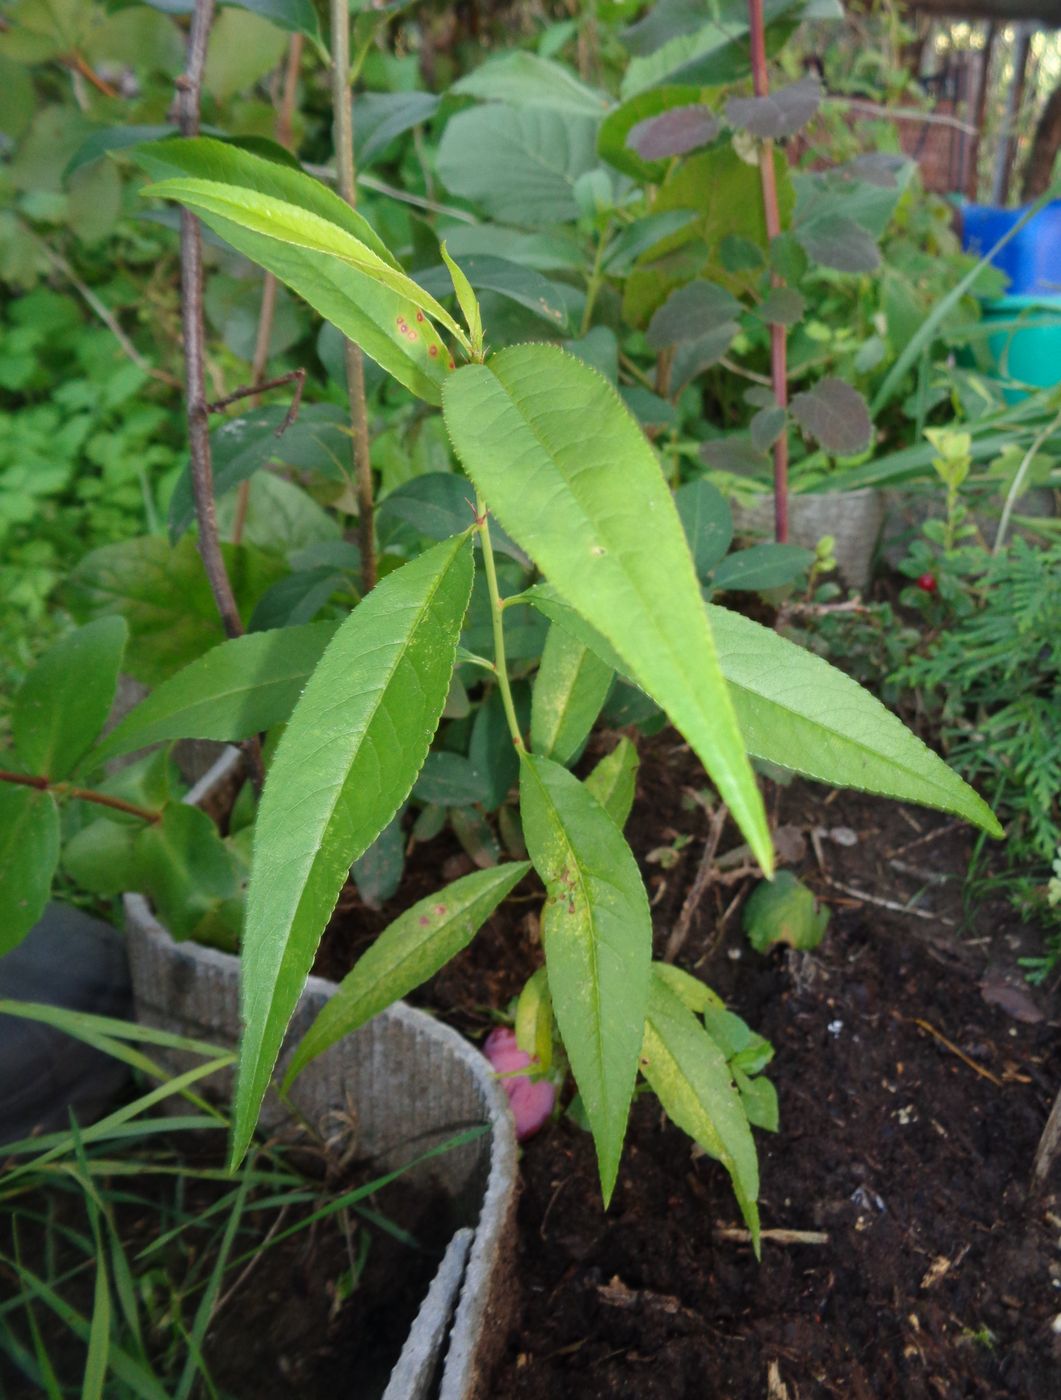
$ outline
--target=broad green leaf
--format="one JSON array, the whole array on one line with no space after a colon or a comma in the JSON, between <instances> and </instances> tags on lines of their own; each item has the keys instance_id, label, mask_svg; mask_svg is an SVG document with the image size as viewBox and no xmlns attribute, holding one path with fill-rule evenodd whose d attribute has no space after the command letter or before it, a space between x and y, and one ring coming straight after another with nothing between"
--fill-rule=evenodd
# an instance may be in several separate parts
<instances>
[{"instance_id":1,"label":"broad green leaf","mask_svg":"<svg viewBox=\"0 0 1061 1400\"><path fill-rule=\"evenodd\" d=\"M708 333L732 324L745 308L725 288L705 280L694 280L675 290L653 314L646 333L646 338L650 346L658 350L673 344L700 340ZM729 338L735 333L738 327L734 326Z\"/></svg>"},{"instance_id":2,"label":"broad green leaf","mask_svg":"<svg viewBox=\"0 0 1061 1400\"><path fill-rule=\"evenodd\" d=\"M470 943L481 926L530 869L529 862L514 862L466 875L414 904L390 924L376 939L321 1010L300 1043L284 1078L285 1090L313 1059L427 980Z\"/></svg>"},{"instance_id":3,"label":"broad green leaf","mask_svg":"<svg viewBox=\"0 0 1061 1400\"><path fill-rule=\"evenodd\" d=\"M337 257L286 244L218 214L208 214L204 220L233 247L274 274L402 384L429 403L439 403L442 381L452 369L451 356L415 301L368 272ZM363 246L401 277L398 265L367 222L326 186L298 171L209 138L155 142L136 149L137 162L162 181L176 173L221 184L293 206Z\"/></svg>"},{"instance_id":4,"label":"broad green leaf","mask_svg":"<svg viewBox=\"0 0 1061 1400\"><path fill-rule=\"evenodd\" d=\"M429 120L438 109L440 98L433 94L420 91L382 93L360 93L354 100L353 114L356 166L360 170L371 164L399 135Z\"/></svg>"},{"instance_id":5,"label":"broad green leaf","mask_svg":"<svg viewBox=\"0 0 1061 1400\"><path fill-rule=\"evenodd\" d=\"M541 926L553 1011L590 1122L596 1146L604 1201L607 1206L614 1188L636 1075L650 978L652 931L648 900L635 859L617 826L587 789L563 767L542 757L524 754L521 766L521 810L527 848L548 892Z\"/></svg>"},{"instance_id":6,"label":"broad green leaf","mask_svg":"<svg viewBox=\"0 0 1061 1400\"><path fill-rule=\"evenodd\" d=\"M11 721L15 753L26 771L56 781L68 776L88 750L104 724L112 706L128 632L123 618L106 616L73 631L44 653L16 693Z\"/></svg>"},{"instance_id":7,"label":"broad green leaf","mask_svg":"<svg viewBox=\"0 0 1061 1400\"><path fill-rule=\"evenodd\" d=\"M625 662L623 668L661 705L700 757L765 871L772 868L772 850L761 801L719 667L696 576L676 508L651 447L613 389L599 373L553 346L531 345L504 350L485 365L464 367L447 383L443 413L457 453L490 508L566 600L606 639Z\"/></svg>"},{"instance_id":8,"label":"broad green leaf","mask_svg":"<svg viewBox=\"0 0 1061 1400\"><path fill-rule=\"evenodd\" d=\"M779 872L774 881L759 884L745 906L742 917L743 927L753 948L762 954L778 943L784 943L795 949L812 949L822 942L829 919L829 911L819 907L812 891L790 871L784 870Z\"/></svg>"},{"instance_id":9,"label":"broad green leaf","mask_svg":"<svg viewBox=\"0 0 1061 1400\"><path fill-rule=\"evenodd\" d=\"M846 674L771 630L728 610L709 604L708 611L748 752L795 772L838 787L850 787L952 812L997 837L1003 830L985 802L891 712Z\"/></svg>"},{"instance_id":10,"label":"broad green leaf","mask_svg":"<svg viewBox=\"0 0 1061 1400\"><path fill-rule=\"evenodd\" d=\"M549 630L532 693L531 724L531 746L534 751L563 765L569 764L578 754L599 714L612 683L613 673L581 640L554 624Z\"/></svg>"},{"instance_id":11,"label":"broad green leaf","mask_svg":"<svg viewBox=\"0 0 1061 1400\"><path fill-rule=\"evenodd\" d=\"M737 1066L732 1064L731 1069L740 1094L745 1113L751 1126L777 1133L779 1126L779 1105L777 1091L772 1082L764 1076L751 1077Z\"/></svg>"},{"instance_id":12,"label":"broad green leaf","mask_svg":"<svg viewBox=\"0 0 1061 1400\"><path fill-rule=\"evenodd\" d=\"M1004 832L986 803L904 724L863 687L823 659L741 615L714 605L707 605L721 666L749 754L836 787L849 787L954 813L996 837ZM606 664L622 666L613 646L546 585L536 585L523 595L534 607L581 638Z\"/></svg>"},{"instance_id":13,"label":"broad green leaf","mask_svg":"<svg viewBox=\"0 0 1061 1400\"><path fill-rule=\"evenodd\" d=\"M754 591L784 586L794 581L815 562L814 552L794 545L765 544L750 547L730 554L715 569L710 580L713 590Z\"/></svg>"},{"instance_id":14,"label":"broad green leaf","mask_svg":"<svg viewBox=\"0 0 1061 1400\"><path fill-rule=\"evenodd\" d=\"M636 792L636 778L639 765L639 757L635 744L627 737L623 735L611 753L600 759L584 781L584 785L608 813L620 830L624 827L632 808Z\"/></svg>"},{"instance_id":15,"label":"broad green leaf","mask_svg":"<svg viewBox=\"0 0 1061 1400\"><path fill-rule=\"evenodd\" d=\"M278 27L293 32L300 32L318 44L321 40L320 24L312 0L228 0L228 3L249 11L270 21Z\"/></svg>"},{"instance_id":16,"label":"broad green leaf","mask_svg":"<svg viewBox=\"0 0 1061 1400\"><path fill-rule=\"evenodd\" d=\"M702 579L723 559L732 541L734 530L731 508L722 493L703 478L680 486L675 494L675 502L694 561L698 576Z\"/></svg>"},{"instance_id":17,"label":"broad green leaf","mask_svg":"<svg viewBox=\"0 0 1061 1400\"><path fill-rule=\"evenodd\" d=\"M539 1071L547 1074L552 1064L553 1036L553 1012L549 994L546 968L540 967L527 981L518 997L514 1020L514 1027L517 1043L521 1050L537 1059Z\"/></svg>"},{"instance_id":18,"label":"broad green leaf","mask_svg":"<svg viewBox=\"0 0 1061 1400\"><path fill-rule=\"evenodd\" d=\"M543 108L518 108L492 103L457 113L446 126L439 148L437 163L439 177L453 194L477 202L498 221L536 227L575 219L580 211L573 189L580 176L596 167L596 119Z\"/></svg>"},{"instance_id":19,"label":"broad green leaf","mask_svg":"<svg viewBox=\"0 0 1061 1400\"><path fill-rule=\"evenodd\" d=\"M759 1256L759 1220L757 1202L759 1183L756 1151L745 1111L723 1055L700 1022L657 972L652 977L640 1069L671 1120L721 1163L730 1175L734 1191Z\"/></svg>"},{"instance_id":20,"label":"broad green leaf","mask_svg":"<svg viewBox=\"0 0 1061 1400\"><path fill-rule=\"evenodd\" d=\"M186 534L173 548L159 536L145 536L99 547L83 557L67 579L66 594L72 612L81 621L116 614L125 618L131 638L123 666L130 675L148 685L156 685L224 639L224 633L194 537ZM280 562L247 545L222 544L222 554L242 618L247 621L259 597L278 578L283 568Z\"/></svg>"},{"instance_id":21,"label":"broad green leaf","mask_svg":"<svg viewBox=\"0 0 1061 1400\"><path fill-rule=\"evenodd\" d=\"M486 60L483 64L457 81L450 90L454 94L470 96L487 101L500 101L515 107L544 107L578 116L600 117L610 105L606 95L585 85L561 64L526 51L516 50Z\"/></svg>"},{"instance_id":22,"label":"broad green leaf","mask_svg":"<svg viewBox=\"0 0 1061 1400\"><path fill-rule=\"evenodd\" d=\"M690 7L672 4L657 8L679 13L683 21L672 28L670 38L650 50L644 49L643 44L656 42L641 31L642 42L635 44L638 55L629 63L621 85L621 95L626 98L666 82L708 85L728 84L740 80L749 72L751 62L748 35L748 9L740 0L722 0L720 6L699 11L707 23L696 24ZM796 27L801 0L766 0L764 7L766 54L772 58ZM656 16L651 12L643 24L651 24ZM635 25L630 33L636 33L641 27ZM661 25L654 33L665 32Z\"/></svg>"},{"instance_id":23,"label":"broad green leaf","mask_svg":"<svg viewBox=\"0 0 1061 1400\"><path fill-rule=\"evenodd\" d=\"M4 911L0 924L0 956L17 946L42 915L50 894L52 879L59 859L60 843L59 813L52 794L26 786L0 782L0 910Z\"/></svg>"},{"instance_id":24,"label":"broad green leaf","mask_svg":"<svg viewBox=\"0 0 1061 1400\"><path fill-rule=\"evenodd\" d=\"M122 824L103 817L89 823L63 844L62 852L62 869L81 888L106 898L115 897L136 887L135 844L141 828L131 824Z\"/></svg>"},{"instance_id":25,"label":"broad green leaf","mask_svg":"<svg viewBox=\"0 0 1061 1400\"><path fill-rule=\"evenodd\" d=\"M491 789L488 778L470 758L460 754L436 749L427 756L413 789L414 796L421 802L444 807L459 807L488 802Z\"/></svg>"},{"instance_id":26,"label":"broad green leaf","mask_svg":"<svg viewBox=\"0 0 1061 1400\"><path fill-rule=\"evenodd\" d=\"M519 779L519 760L509 729L499 688L495 686L478 707L472 727L468 750L468 759L479 774L483 785L483 805L488 812L499 808Z\"/></svg>"},{"instance_id":27,"label":"broad green leaf","mask_svg":"<svg viewBox=\"0 0 1061 1400\"><path fill-rule=\"evenodd\" d=\"M347 605L351 600L350 579L326 566L297 571L278 581L260 599L250 619L249 628L252 633L310 624L337 593L344 592Z\"/></svg>"},{"instance_id":28,"label":"broad green leaf","mask_svg":"<svg viewBox=\"0 0 1061 1400\"><path fill-rule=\"evenodd\" d=\"M110 759L154 743L183 738L234 741L256 734L287 720L310 675L336 632L338 623L325 622L250 634L221 643L165 681L121 721L91 756L94 768Z\"/></svg>"},{"instance_id":29,"label":"broad green leaf","mask_svg":"<svg viewBox=\"0 0 1061 1400\"><path fill-rule=\"evenodd\" d=\"M289 405L280 403L254 409L235 417L221 419L210 433L215 496L217 500L272 461L305 472L314 472L342 482L351 472L349 414L333 404L303 405L295 422L278 435L289 411ZM176 482L170 501L169 526L171 537L175 541L196 518L189 464Z\"/></svg>"},{"instance_id":30,"label":"broad green leaf","mask_svg":"<svg viewBox=\"0 0 1061 1400\"><path fill-rule=\"evenodd\" d=\"M194 938L235 950L240 924L240 866L211 819L201 809L180 802L167 804L160 821L145 827L138 837L134 854L138 888L149 896L162 923L175 939Z\"/></svg>"},{"instance_id":31,"label":"broad green leaf","mask_svg":"<svg viewBox=\"0 0 1061 1400\"><path fill-rule=\"evenodd\" d=\"M405 838L401 825L400 810L366 851L353 864L350 872L362 901L368 908L379 910L386 901L394 896L400 886L405 864Z\"/></svg>"},{"instance_id":32,"label":"broad green leaf","mask_svg":"<svg viewBox=\"0 0 1061 1400\"><path fill-rule=\"evenodd\" d=\"M458 339L467 343L458 325L448 312L415 282L347 230L306 209L265 194L206 180L187 178L159 182L140 191L143 195L176 201L210 221L212 215L225 224L233 223L246 230L319 255L336 258L405 298L446 327ZM410 339L418 334L413 324L403 333Z\"/></svg>"},{"instance_id":33,"label":"broad green leaf","mask_svg":"<svg viewBox=\"0 0 1061 1400\"><path fill-rule=\"evenodd\" d=\"M626 275L637 259L665 238L686 228L695 221L697 216L694 210L672 210L657 214L650 214L627 225L608 246L602 264L610 276L622 277Z\"/></svg>"},{"instance_id":34,"label":"broad green leaf","mask_svg":"<svg viewBox=\"0 0 1061 1400\"><path fill-rule=\"evenodd\" d=\"M226 7L215 15L203 75L203 86L206 93L220 103L228 102L238 94L247 90L275 69L282 57L287 41L283 31L247 9L243 11Z\"/></svg>"},{"instance_id":35,"label":"broad green leaf","mask_svg":"<svg viewBox=\"0 0 1061 1400\"><path fill-rule=\"evenodd\" d=\"M462 268L455 268L466 283L465 301L469 293L474 298L472 288L495 293L525 308L548 323L554 330L565 332L569 330L567 304L558 284L549 280L533 268L523 266L509 259L487 254L476 254L462 257ZM450 278L457 287L458 281L454 274L455 265L442 249L449 271L441 267L418 275L418 283L437 296L448 295ZM477 303L470 325L474 344ZM482 331L480 323L478 346L482 345ZM468 314L462 301L462 309L467 320Z\"/></svg>"},{"instance_id":36,"label":"broad green leaf","mask_svg":"<svg viewBox=\"0 0 1061 1400\"><path fill-rule=\"evenodd\" d=\"M470 593L474 564L466 535L436 546L387 576L363 601L340 628L306 686L279 743L263 793L258 817L243 950L242 1002L244 1026L233 1130L233 1160L240 1161L246 1149L289 1021L302 990L321 935L353 862L367 850L407 797L426 756L448 692L460 630Z\"/></svg>"}]
</instances>

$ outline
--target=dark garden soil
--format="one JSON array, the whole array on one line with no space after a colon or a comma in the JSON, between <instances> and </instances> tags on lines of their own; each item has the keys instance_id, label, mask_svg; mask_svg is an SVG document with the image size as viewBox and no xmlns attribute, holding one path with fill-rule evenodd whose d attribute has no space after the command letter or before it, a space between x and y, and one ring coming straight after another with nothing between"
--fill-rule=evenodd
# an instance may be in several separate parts
<instances>
[{"instance_id":1,"label":"dark garden soil","mask_svg":"<svg viewBox=\"0 0 1061 1400\"><path fill-rule=\"evenodd\" d=\"M1061 1195L1029 1200L1031 1162L1061 1073L1057 987L1031 992L1016 969L1016 957L1039 951L1038 938L1005 903L983 904L965 921L961 882L974 837L947 817L795 782L770 794L794 868L833 911L825 942L812 953L753 954L740 931L740 906L750 882L739 876L706 888L676 961L706 979L778 1052L769 1072L780 1094L781 1132L760 1135L764 1240L761 1265L745 1241L724 1171L667 1123L649 1096L636 1102L611 1210L601 1209L591 1140L567 1117L552 1123L523 1148L520 1218L521 1312L490 1394L501 1400L712 1400L892 1399L1002 1397L1043 1400L1061 1393L1061 1338L1051 1327L1061 1312ZM658 957L676 927L702 851L709 819L688 791L704 777L669 732L644 745L638 797L629 829L653 898ZM474 943L415 998L473 1037L481 1037L539 961L533 885L528 880ZM362 911L351 894L323 949L318 970L340 976L396 910ZM422 895L471 865L443 840L430 872L415 860L402 903ZM727 828L719 851L740 840Z\"/></svg>"}]
</instances>

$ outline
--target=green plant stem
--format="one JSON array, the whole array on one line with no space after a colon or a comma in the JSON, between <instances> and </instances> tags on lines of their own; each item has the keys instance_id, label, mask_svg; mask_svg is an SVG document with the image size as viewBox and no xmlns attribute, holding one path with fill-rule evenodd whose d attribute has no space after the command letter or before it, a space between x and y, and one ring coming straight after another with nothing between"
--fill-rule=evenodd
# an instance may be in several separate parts
<instances>
[{"instance_id":1,"label":"green plant stem","mask_svg":"<svg viewBox=\"0 0 1061 1400\"><path fill-rule=\"evenodd\" d=\"M481 542L484 567L490 602L494 649L494 668L496 673L504 711L514 745L518 751L526 750L517 719L508 676L504 637L503 614L503 601L500 596L489 528L488 512L482 497L476 493L476 522Z\"/></svg>"},{"instance_id":2,"label":"green plant stem","mask_svg":"<svg viewBox=\"0 0 1061 1400\"><path fill-rule=\"evenodd\" d=\"M84 789L64 782L54 783L43 777L16 773L8 770L0 770L0 781L29 787L42 791L48 791L60 796L91 802L138 818L149 824L155 824L161 820L162 812L141 807L116 797L91 789Z\"/></svg>"},{"instance_id":3,"label":"green plant stem","mask_svg":"<svg viewBox=\"0 0 1061 1400\"><path fill-rule=\"evenodd\" d=\"M588 333L596 300L603 282L602 263L609 240L610 230L606 228L601 234L598 242L594 261L587 285L586 299L581 320L579 335L583 337Z\"/></svg>"},{"instance_id":4,"label":"green plant stem","mask_svg":"<svg viewBox=\"0 0 1061 1400\"><path fill-rule=\"evenodd\" d=\"M359 516L359 544L361 559L362 590L365 594L376 584L377 572L374 527L374 499L363 360L361 348L344 339L344 363L353 432L352 446ZM339 193L353 209L357 203L350 79L350 17L348 0L330 0L332 63L333 130Z\"/></svg>"},{"instance_id":5,"label":"green plant stem","mask_svg":"<svg viewBox=\"0 0 1061 1400\"><path fill-rule=\"evenodd\" d=\"M1019 467L1007 492L992 550L993 557L998 557L1004 545L1014 507L1026 477L1041 447L1061 425L1061 414L1057 414L1032 442L1023 458Z\"/></svg>"}]
</instances>

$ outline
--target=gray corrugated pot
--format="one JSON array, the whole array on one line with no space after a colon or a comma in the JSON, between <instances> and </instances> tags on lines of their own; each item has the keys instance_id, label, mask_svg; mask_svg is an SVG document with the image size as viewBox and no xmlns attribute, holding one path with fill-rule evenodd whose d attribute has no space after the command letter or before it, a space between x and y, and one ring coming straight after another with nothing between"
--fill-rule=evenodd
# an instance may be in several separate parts
<instances>
[{"instance_id":1,"label":"gray corrugated pot","mask_svg":"<svg viewBox=\"0 0 1061 1400\"><path fill-rule=\"evenodd\" d=\"M323 1127L340 1120L353 1134L356 1154L382 1171L396 1167L469 1126L485 1122L490 1131L470 1143L423 1163L411 1177L422 1185L442 1188L451 1202L454 1238L393 1371L384 1400L485 1400L492 1368L506 1339L515 1286L513 1270L517 1181L515 1132L506 1097L483 1056L450 1027L403 1003L397 1003L313 1062L296 1080L290 1098L304 1118ZM125 906L135 1012L144 1024L232 1046L239 1037L239 960L234 956L168 936L141 895L126 895ZM311 976L301 998L277 1068L281 1075L297 1042L337 984ZM186 799L208 807L236 777L240 755L229 750ZM260 1122L270 1133L282 1128L289 1116L273 1089L269 1092ZM223 1091L231 1090L231 1075L212 1081Z\"/></svg>"},{"instance_id":2,"label":"gray corrugated pot","mask_svg":"<svg viewBox=\"0 0 1061 1400\"><path fill-rule=\"evenodd\" d=\"M853 588L863 589L870 580L873 558L884 520L883 495L877 488L860 488L853 490L792 493L789 498L789 541L812 550L824 535L834 536L837 565L844 582ZM748 500L730 502L737 532L761 533L772 539L774 528L774 497L765 495Z\"/></svg>"}]
</instances>

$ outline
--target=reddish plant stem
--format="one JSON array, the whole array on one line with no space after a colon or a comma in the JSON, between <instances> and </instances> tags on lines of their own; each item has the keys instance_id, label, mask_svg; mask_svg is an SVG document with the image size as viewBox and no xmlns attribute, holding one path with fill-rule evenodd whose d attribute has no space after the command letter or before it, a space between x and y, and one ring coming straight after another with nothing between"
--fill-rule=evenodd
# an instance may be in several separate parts
<instances>
[{"instance_id":1,"label":"reddish plant stem","mask_svg":"<svg viewBox=\"0 0 1061 1400\"><path fill-rule=\"evenodd\" d=\"M759 152L759 164L767 239L770 244L781 233L773 143L768 139L761 142ZM788 539L788 436L787 423L773 447L774 465L775 537L781 544ZM765 28L763 0L749 0L749 25L754 92L757 97L767 97L769 90L765 37ZM782 324L770 323L772 389L778 408L787 409L788 399L787 374L787 331ZM772 285L779 286L783 282L776 270L772 276Z\"/></svg>"},{"instance_id":2,"label":"reddish plant stem","mask_svg":"<svg viewBox=\"0 0 1061 1400\"><path fill-rule=\"evenodd\" d=\"M119 798L91 789L85 789L64 783L52 783L44 777L20 774L0 769L0 781L29 787L42 791L50 791L59 795L95 803L136 817L150 824L154 824L161 820L161 812L143 808Z\"/></svg>"},{"instance_id":3,"label":"reddish plant stem","mask_svg":"<svg viewBox=\"0 0 1061 1400\"><path fill-rule=\"evenodd\" d=\"M301 400L306 372L303 367L262 382L256 382L239 388L221 399L206 404L209 413L219 413L241 399L252 396L258 401L264 392L293 383L296 387L288 413L276 431L276 436L280 436L296 420L301 404Z\"/></svg>"}]
</instances>

